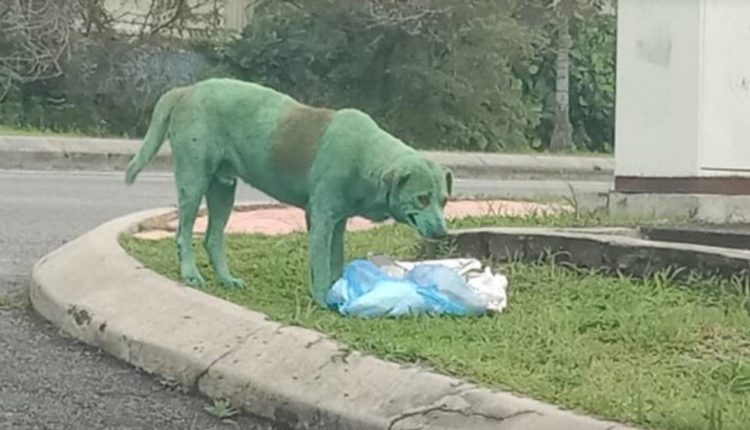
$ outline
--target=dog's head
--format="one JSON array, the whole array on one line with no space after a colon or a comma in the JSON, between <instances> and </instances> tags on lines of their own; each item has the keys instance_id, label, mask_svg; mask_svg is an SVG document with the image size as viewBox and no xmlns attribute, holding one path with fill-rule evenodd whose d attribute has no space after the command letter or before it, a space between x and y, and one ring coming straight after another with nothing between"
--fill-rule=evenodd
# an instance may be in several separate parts
<instances>
[{"instance_id":1,"label":"dog's head","mask_svg":"<svg viewBox=\"0 0 750 430\"><path fill-rule=\"evenodd\" d=\"M407 157L398 161L384 174L383 179L388 207L391 215L396 221L410 226L416 230L422 237L434 239L446 236L448 232L443 211L448 199L452 192L452 172L430 161L420 157Z\"/></svg>"}]
</instances>

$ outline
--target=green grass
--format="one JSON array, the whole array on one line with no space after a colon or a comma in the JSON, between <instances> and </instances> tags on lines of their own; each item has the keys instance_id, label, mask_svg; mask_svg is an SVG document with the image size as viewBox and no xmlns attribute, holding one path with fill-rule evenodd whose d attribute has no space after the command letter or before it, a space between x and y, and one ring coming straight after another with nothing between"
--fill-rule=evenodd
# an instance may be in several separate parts
<instances>
[{"instance_id":1,"label":"green grass","mask_svg":"<svg viewBox=\"0 0 750 430\"><path fill-rule=\"evenodd\" d=\"M427 317L368 320L348 319L314 307L307 291L306 239L302 233L284 236L228 235L228 258L237 275L251 282L244 291L223 291L215 285L206 258L196 239L201 270L209 282L206 292L265 313L273 319L325 332L349 347L390 360L420 364L488 386L506 389L587 413L655 429L681 430L716 429L747 430L750 414L750 284L698 278L678 283L665 274L643 281L573 271L547 264L510 264L503 267L509 278L509 307L501 315L478 318ZM347 235L348 258L365 256L367 252L383 252L402 258L415 257L417 238L402 226L389 226ZM142 241L124 236L122 244L148 267L174 279L178 277L173 241ZM468 219L454 222L454 226L551 224L560 226L613 224L611 219L567 215L552 217Z\"/></svg>"},{"instance_id":2,"label":"green grass","mask_svg":"<svg viewBox=\"0 0 750 430\"><path fill-rule=\"evenodd\" d=\"M53 136L76 137L85 137L85 135L81 133L77 133L73 131L67 132L59 132L48 130L44 130L25 128L12 127L0 125L0 135L13 136Z\"/></svg>"},{"instance_id":3,"label":"green grass","mask_svg":"<svg viewBox=\"0 0 750 430\"><path fill-rule=\"evenodd\" d=\"M105 138L127 138L127 136L122 136L102 131L99 133L87 133L75 129L65 130L56 130L8 126L0 125L0 136L48 136L71 137L82 137Z\"/></svg>"},{"instance_id":4,"label":"green grass","mask_svg":"<svg viewBox=\"0 0 750 430\"><path fill-rule=\"evenodd\" d=\"M0 294L0 310L16 310L26 308L29 304L28 297L24 291L15 291L10 293Z\"/></svg>"}]
</instances>

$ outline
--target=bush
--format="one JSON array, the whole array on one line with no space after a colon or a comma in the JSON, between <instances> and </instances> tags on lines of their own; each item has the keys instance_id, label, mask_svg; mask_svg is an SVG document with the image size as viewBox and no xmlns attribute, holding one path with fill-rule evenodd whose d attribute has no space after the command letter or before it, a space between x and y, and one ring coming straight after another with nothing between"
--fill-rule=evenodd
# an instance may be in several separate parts
<instances>
[{"instance_id":1,"label":"bush","mask_svg":"<svg viewBox=\"0 0 750 430\"><path fill-rule=\"evenodd\" d=\"M573 68L571 72L572 81L571 92L571 118L579 133L579 147L598 152L612 152L614 148L616 67L616 17L604 15L585 21L579 19L576 23L576 33L575 46L572 54Z\"/></svg>"},{"instance_id":2,"label":"bush","mask_svg":"<svg viewBox=\"0 0 750 430\"><path fill-rule=\"evenodd\" d=\"M498 7L496 2L476 1L461 3L444 0L431 2L428 9L404 10L403 5L380 11L370 9L367 2L320 1L307 3L302 10L287 3L273 2L255 11L254 20L240 39L228 45L221 59L235 76L269 85L309 103L336 106L355 106L369 113L389 130L419 148L487 151L508 150L519 151L529 146L523 131L533 122L533 115L524 108L521 82L513 75L510 65L529 54L528 33L509 16L509 8Z\"/></svg>"},{"instance_id":3,"label":"bush","mask_svg":"<svg viewBox=\"0 0 750 430\"><path fill-rule=\"evenodd\" d=\"M169 40L125 40L102 34L76 37L62 77L20 86L0 104L1 124L101 135L143 136L156 98L167 89L211 76L230 76L271 86L309 104L360 108L373 116L386 129L418 148L472 151L514 151L545 150L549 142L554 120L555 56L554 29L541 14L534 22L522 18L526 2L519 0L474 0L463 2L448 0L373 1L320 0L305 2L265 2L255 9L252 21L240 36L226 42L177 43ZM614 136L615 20L611 15L576 19L571 29L574 40L571 75L571 121L575 129L574 141L579 151L612 152Z\"/></svg>"},{"instance_id":4,"label":"bush","mask_svg":"<svg viewBox=\"0 0 750 430\"><path fill-rule=\"evenodd\" d=\"M16 111L14 117L3 117L6 124L46 130L63 131L73 130L92 135L142 136L147 128L153 106L161 93L172 87L193 82L200 77L199 73L210 65L201 53L164 43L146 42L133 43L123 39L90 37L80 37L73 43L74 54L63 65L64 73L63 77L21 85L4 104L8 111Z\"/></svg>"},{"instance_id":5,"label":"bush","mask_svg":"<svg viewBox=\"0 0 750 430\"><path fill-rule=\"evenodd\" d=\"M570 76L570 108L571 122L574 127L574 143L578 149L596 152L612 152L614 143L614 130L616 21L614 16L600 15L575 20L571 29L573 40ZM555 67L555 41L543 35L553 34L553 26L549 25L539 29L540 37L534 41L534 55L529 61L516 63L513 71L523 83L525 108L538 114L538 122L527 130L527 138L534 149L544 149L548 146L554 125L556 72Z\"/></svg>"}]
</instances>

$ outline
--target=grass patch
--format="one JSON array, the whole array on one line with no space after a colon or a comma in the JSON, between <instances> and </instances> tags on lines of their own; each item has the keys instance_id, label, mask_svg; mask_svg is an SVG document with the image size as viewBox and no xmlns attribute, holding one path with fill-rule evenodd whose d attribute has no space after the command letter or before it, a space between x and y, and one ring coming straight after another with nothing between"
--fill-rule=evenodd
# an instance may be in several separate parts
<instances>
[{"instance_id":1,"label":"grass patch","mask_svg":"<svg viewBox=\"0 0 750 430\"><path fill-rule=\"evenodd\" d=\"M0 136L48 136L71 137L82 137L105 138L124 138L127 136L118 135L104 131L92 133L87 133L75 129L65 130L60 130L42 129L26 127L19 127L0 125Z\"/></svg>"},{"instance_id":2,"label":"grass patch","mask_svg":"<svg viewBox=\"0 0 750 430\"><path fill-rule=\"evenodd\" d=\"M77 133L74 131L60 132L49 130L44 130L29 128L24 128L4 126L0 125L0 135L13 136L52 136L75 137L85 137L84 133Z\"/></svg>"},{"instance_id":3,"label":"grass patch","mask_svg":"<svg viewBox=\"0 0 750 430\"><path fill-rule=\"evenodd\" d=\"M509 307L502 315L479 318L420 317L416 318L364 320L342 318L333 313L318 310L310 300L307 288L306 236L301 233L278 237L254 235L228 235L228 258L237 275L251 282L245 291L226 291L216 287L206 258L196 239L200 268L209 283L206 292L268 314L273 319L322 331L352 348L390 360L422 364L491 387L507 389L583 412L649 428L675 430L720 429L745 430L750 422L750 284L699 278L678 282L663 274L644 281L571 271L549 264L509 264L503 268L510 278ZM402 258L415 257L417 237L403 226L389 226L347 235L347 257L363 257L369 252L382 252ZM123 237L122 244L146 266L176 280L178 276L173 240L144 241ZM639 223L634 221L568 215L519 218L488 217L453 221L453 226L466 227L491 224L581 226Z\"/></svg>"},{"instance_id":4,"label":"grass patch","mask_svg":"<svg viewBox=\"0 0 750 430\"><path fill-rule=\"evenodd\" d=\"M16 291L0 295L0 310L12 310L23 309L30 305L29 301L28 296L25 291Z\"/></svg>"}]
</instances>

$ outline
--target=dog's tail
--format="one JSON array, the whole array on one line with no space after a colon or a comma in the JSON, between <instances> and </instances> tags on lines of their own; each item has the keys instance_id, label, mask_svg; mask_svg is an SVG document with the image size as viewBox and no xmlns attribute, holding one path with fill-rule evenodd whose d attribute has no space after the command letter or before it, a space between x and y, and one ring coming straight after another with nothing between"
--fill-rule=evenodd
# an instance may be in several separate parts
<instances>
[{"instance_id":1,"label":"dog's tail","mask_svg":"<svg viewBox=\"0 0 750 430\"><path fill-rule=\"evenodd\" d=\"M133 183L141 170L147 166L159 150L165 139L171 114L174 106L186 89L181 87L172 89L161 96L155 105L150 124L143 142L138 152L131 160L127 166L125 182L129 185Z\"/></svg>"}]
</instances>

